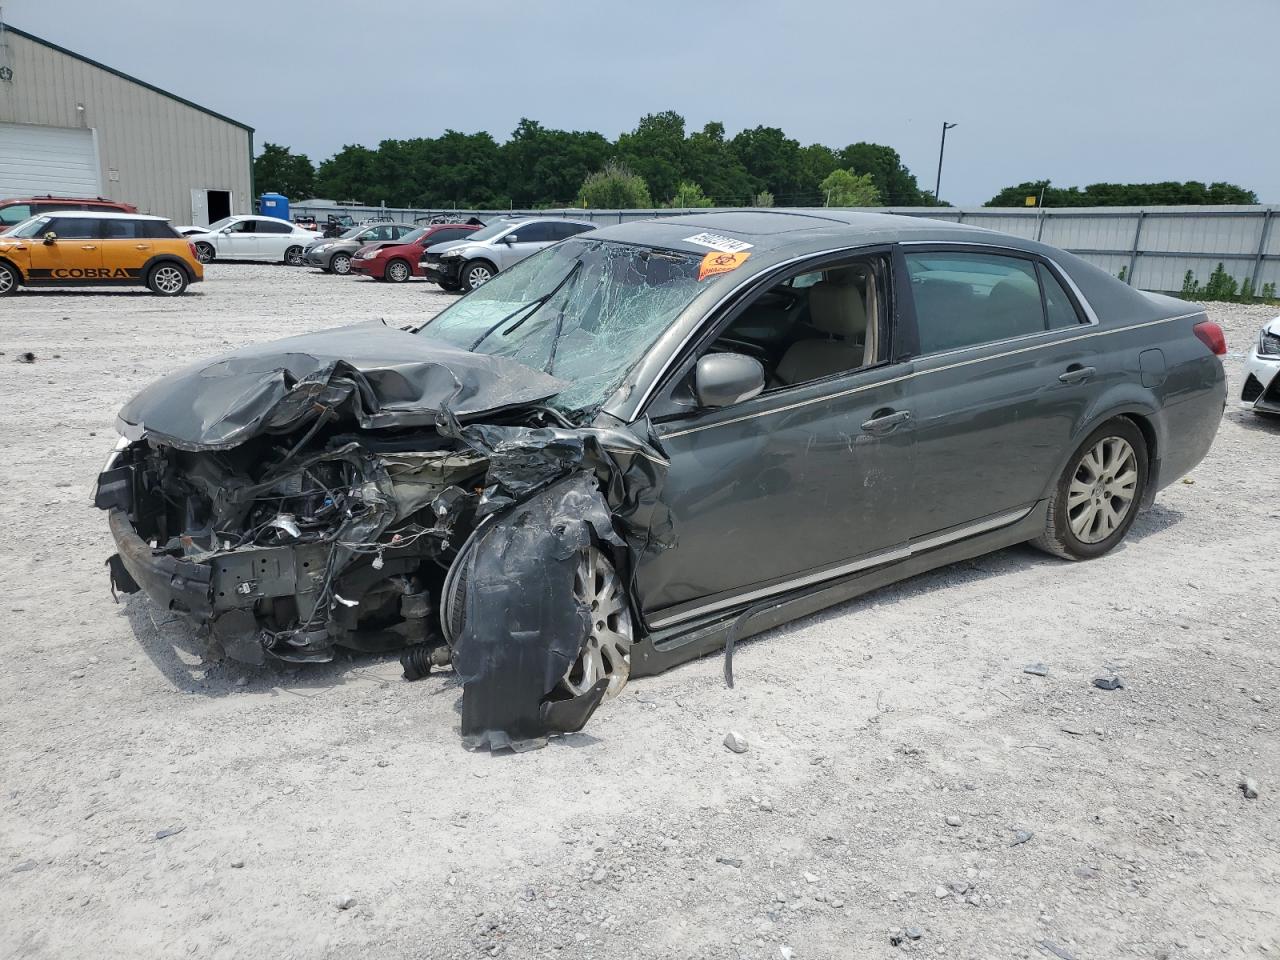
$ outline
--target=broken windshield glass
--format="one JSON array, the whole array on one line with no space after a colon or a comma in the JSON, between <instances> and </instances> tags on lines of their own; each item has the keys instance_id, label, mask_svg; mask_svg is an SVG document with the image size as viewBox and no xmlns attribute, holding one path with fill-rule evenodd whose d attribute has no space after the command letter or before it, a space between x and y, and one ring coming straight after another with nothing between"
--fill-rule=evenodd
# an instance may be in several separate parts
<instances>
[{"instance_id":1,"label":"broken windshield glass","mask_svg":"<svg viewBox=\"0 0 1280 960\"><path fill-rule=\"evenodd\" d=\"M551 403L565 411L597 406L707 283L699 283L699 255L596 240L578 239L561 242L495 277L427 323L418 333L474 352L506 357L571 383Z\"/></svg>"}]
</instances>

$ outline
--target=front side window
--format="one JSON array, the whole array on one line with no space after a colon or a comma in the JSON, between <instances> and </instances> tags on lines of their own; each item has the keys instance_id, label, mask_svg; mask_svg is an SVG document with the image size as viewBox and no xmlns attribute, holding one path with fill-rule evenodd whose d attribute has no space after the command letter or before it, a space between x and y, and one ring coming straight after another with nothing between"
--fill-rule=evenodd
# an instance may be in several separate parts
<instances>
[{"instance_id":1,"label":"front side window","mask_svg":"<svg viewBox=\"0 0 1280 960\"><path fill-rule=\"evenodd\" d=\"M58 239L94 239L98 237L98 226L100 221L92 218L82 217L59 217L55 216L50 219L46 232L52 232L56 234Z\"/></svg>"},{"instance_id":2,"label":"front side window","mask_svg":"<svg viewBox=\"0 0 1280 960\"><path fill-rule=\"evenodd\" d=\"M927 354L964 348L1042 332L1049 329L1034 260L996 254L948 252L918 252L905 255L915 307L920 354Z\"/></svg>"},{"instance_id":3,"label":"front side window","mask_svg":"<svg viewBox=\"0 0 1280 960\"><path fill-rule=\"evenodd\" d=\"M14 204L0 209L0 226L5 227L16 225L32 215L32 211L29 204Z\"/></svg>"},{"instance_id":4,"label":"front side window","mask_svg":"<svg viewBox=\"0 0 1280 960\"><path fill-rule=\"evenodd\" d=\"M51 218L47 217L35 217L24 224L16 227L6 235L20 239L25 239L41 237L48 231Z\"/></svg>"},{"instance_id":5,"label":"front side window","mask_svg":"<svg viewBox=\"0 0 1280 960\"><path fill-rule=\"evenodd\" d=\"M249 220L241 220L232 224L231 228L231 232L235 234L251 234L256 232L257 225L257 221Z\"/></svg>"},{"instance_id":6,"label":"front side window","mask_svg":"<svg viewBox=\"0 0 1280 960\"><path fill-rule=\"evenodd\" d=\"M725 281L726 273L698 281L702 255L583 238L566 241L539 252L493 278L425 324L417 333L465 350L510 358L532 369L544 371L567 382L569 386L549 402L565 412L598 407L700 291Z\"/></svg>"}]
</instances>

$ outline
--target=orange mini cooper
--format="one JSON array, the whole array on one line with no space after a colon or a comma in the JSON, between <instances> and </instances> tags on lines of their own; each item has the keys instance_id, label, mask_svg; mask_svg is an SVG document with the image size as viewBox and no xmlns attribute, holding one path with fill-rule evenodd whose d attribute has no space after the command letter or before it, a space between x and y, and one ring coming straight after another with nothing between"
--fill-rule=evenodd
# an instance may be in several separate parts
<instances>
[{"instance_id":1,"label":"orange mini cooper","mask_svg":"<svg viewBox=\"0 0 1280 960\"><path fill-rule=\"evenodd\" d=\"M32 217L0 234L0 296L14 293L19 286L108 285L143 284L159 296L176 296L185 292L189 284L203 280L203 268L191 244L179 235L165 218L123 213L58 211Z\"/></svg>"}]
</instances>

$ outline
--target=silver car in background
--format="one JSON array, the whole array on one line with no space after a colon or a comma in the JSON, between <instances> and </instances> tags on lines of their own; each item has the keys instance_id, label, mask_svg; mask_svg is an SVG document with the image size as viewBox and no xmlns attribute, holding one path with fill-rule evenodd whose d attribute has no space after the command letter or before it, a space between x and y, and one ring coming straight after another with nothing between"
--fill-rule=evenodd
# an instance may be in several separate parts
<instances>
[{"instance_id":1,"label":"silver car in background","mask_svg":"<svg viewBox=\"0 0 1280 960\"><path fill-rule=\"evenodd\" d=\"M495 275L554 243L597 228L593 222L554 218L528 218L506 219L490 224L464 240L428 247L420 264L427 279L437 283L446 290L467 292L482 285Z\"/></svg>"}]
</instances>

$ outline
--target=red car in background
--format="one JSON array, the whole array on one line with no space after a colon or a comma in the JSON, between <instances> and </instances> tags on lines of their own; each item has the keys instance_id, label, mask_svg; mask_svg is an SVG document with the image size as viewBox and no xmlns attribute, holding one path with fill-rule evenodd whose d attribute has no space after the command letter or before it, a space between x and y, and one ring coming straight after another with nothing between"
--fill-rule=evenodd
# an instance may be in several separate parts
<instances>
[{"instance_id":1,"label":"red car in background","mask_svg":"<svg viewBox=\"0 0 1280 960\"><path fill-rule=\"evenodd\" d=\"M427 247L435 244L464 239L472 232L484 225L477 221L473 223L430 224L404 237L401 243L391 245L370 244L359 249L351 259L350 272L392 282L405 282L411 277L424 277L419 264Z\"/></svg>"}]
</instances>

